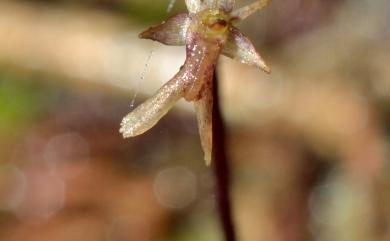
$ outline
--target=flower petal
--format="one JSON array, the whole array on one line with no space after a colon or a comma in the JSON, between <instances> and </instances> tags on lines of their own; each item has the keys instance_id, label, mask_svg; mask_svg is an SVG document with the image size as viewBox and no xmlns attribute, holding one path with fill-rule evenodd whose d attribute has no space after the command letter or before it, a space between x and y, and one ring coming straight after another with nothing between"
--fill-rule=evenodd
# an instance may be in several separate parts
<instances>
[{"instance_id":1,"label":"flower petal","mask_svg":"<svg viewBox=\"0 0 390 241\"><path fill-rule=\"evenodd\" d=\"M221 52L220 46L216 43L212 43L195 38L192 42L186 45L186 56L187 56L185 65L188 69L188 77L191 77L193 79L186 90L185 97L186 101L191 101L199 99L200 92L204 85L204 83L211 79L213 75L216 63Z\"/></svg>"},{"instance_id":2,"label":"flower petal","mask_svg":"<svg viewBox=\"0 0 390 241\"><path fill-rule=\"evenodd\" d=\"M235 4L235 0L220 0L219 3L219 8L223 10L227 13L230 13L232 10Z\"/></svg>"},{"instance_id":3,"label":"flower petal","mask_svg":"<svg viewBox=\"0 0 390 241\"><path fill-rule=\"evenodd\" d=\"M195 110L197 117L198 126L201 142L202 147L204 152L204 158L206 162L206 165L210 165L211 161L212 145L212 111L213 107L212 86L212 81L210 80L205 83L204 87L202 90L202 97L198 100L194 102Z\"/></svg>"},{"instance_id":4,"label":"flower petal","mask_svg":"<svg viewBox=\"0 0 390 241\"><path fill-rule=\"evenodd\" d=\"M219 0L202 0L204 6L210 9L217 9L219 8L218 4L219 6Z\"/></svg>"},{"instance_id":5,"label":"flower petal","mask_svg":"<svg viewBox=\"0 0 390 241\"><path fill-rule=\"evenodd\" d=\"M243 7L232 12L232 19L235 19L242 20L246 18L256 12L260 10L268 4L272 0L258 0L258 1Z\"/></svg>"},{"instance_id":6,"label":"flower petal","mask_svg":"<svg viewBox=\"0 0 390 241\"><path fill-rule=\"evenodd\" d=\"M188 14L184 13L183 14L179 14L172 17L165 21L159 25L150 28L143 32L139 36L140 38L149 39L157 41L167 45L172 45L176 46L185 45L185 38L186 34L190 21Z\"/></svg>"},{"instance_id":7,"label":"flower petal","mask_svg":"<svg viewBox=\"0 0 390 241\"><path fill-rule=\"evenodd\" d=\"M202 10L203 9L202 0L185 0L186 5L188 10L191 14L194 14Z\"/></svg>"},{"instance_id":8,"label":"flower petal","mask_svg":"<svg viewBox=\"0 0 390 241\"><path fill-rule=\"evenodd\" d=\"M236 28L235 27L231 27L229 35L228 40L222 52L222 54L229 57L237 60L248 65L255 66L260 68L267 73L271 73L271 69L267 66L265 62L260 55L256 50L251 41Z\"/></svg>"},{"instance_id":9,"label":"flower petal","mask_svg":"<svg viewBox=\"0 0 390 241\"><path fill-rule=\"evenodd\" d=\"M124 138L136 136L141 134L145 132L155 125L172 107L184 94L184 85L182 82L185 71L181 70L177 75L159 89L156 94L147 100L136 108L126 116L123 119L121 123L120 134L121 132Z\"/></svg>"}]
</instances>

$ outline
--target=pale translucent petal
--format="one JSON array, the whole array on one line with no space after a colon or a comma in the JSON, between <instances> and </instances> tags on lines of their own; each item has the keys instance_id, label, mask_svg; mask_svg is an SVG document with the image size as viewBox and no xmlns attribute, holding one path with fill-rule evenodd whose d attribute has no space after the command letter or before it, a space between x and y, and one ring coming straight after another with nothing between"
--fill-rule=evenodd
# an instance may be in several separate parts
<instances>
[{"instance_id":1,"label":"pale translucent petal","mask_svg":"<svg viewBox=\"0 0 390 241\"><path fill-rule=\"evenodd\" d=\"M136 136L141 134L148 130L156 124L172 107L184 94L184 85L182 81L183 79L184 71L181 70L176 76L159 89L155 95L150 98L140 105L126 116L123 119L121 123L120 134L121 132L124 138Z\"/></svg>"},{"instance_id":2,"label":"pale translucent petal","mask_svg":"<svg viewBox=\"0 0 390 241\"><path fill-rule=\"evenodd\" d=\"M203 0L203 5L208 8L211 9L221 9L226 12L229 13L231 12L234 6L235 2L235 0Z\"/></svg>"},{"instance_id":3,"label":"pale translucent petal","mask_svg":"<svg viewBox=\"0 0 390 241\"><path fill-rule=\"evenodd\" d=\"M232 10L235 4L235 0L220 0L219 3L219 8L223 10L227 13L230 13Z\"/></svg>"},{"instance_id":4,"label":"pale translucent petal","mask_svg":"<svg viewBox=\"0 0 390 241\"><path fill-rule=\"evenodd\" d=\"M212 145L212 112L213 108L212 87L212 80L206 82L202 92L202 96L199 100L194 102L198 125L201 142L202 147L204 152L204 157L206 165L210 165L211 161Z\"/></svg>"},{"instance_id":5,"label":"pale translucent petal","mask_svg":"<svg viewBox=\"0 0 390 241\"><path fill-rule=\"evenodd\" d=\"M185 14L179 14L174 16L170 18L159 25L150 28L146 30L139 35L140 38L149 39L157 41L167 45L172 45L176 46L185 45L185 40L186 34L190 21L189 15L184 13Z\"/></svg>"},{"instance_id":6,"label":"pale translucent petal","mask_svg":"<svg viewBox=\"0 0 390 241\"><path fill-rule=\"evenodd\" d=\"M189 12L192 14L196 13L202 10L203 6L202 5L202 0L185 0L186 5Z\"/></svg>"},{"instance_id":7,"label":"pale translucent petal","mask_svg":"<svg viewBox=\"0 0 390 241\"><path fill-rule=\"evenodd\" d=\"M206 8L213 9L218 9L219 3L220 0L202 0L203 4Z\"/></svg>"},{"instance_id":8,"label":"pale translucent petal","mask_svg":"<svg viewBox=\"0 0 390 241\"><path fill-rule=\"evenodd\" d=\"M246 18L256 12L260 10L271 2L271 0L259 0L253 3L236 10L232 12L232 18L235 19L241 20Z\"/></svg>"},{"instance_id":9,"label":"pale translucent petal","mask_svg":"<svg viewBox=\"0 0 390 241\"><path fill-rule=\"evenodd\" d=\"M271 70L266 64L249 39L244 35L235 27L231 27L229 35L228 40L222 52L222 54L246 64L260 68L267 73L271 73Z\"/></svg>"},{"instance_id":10,"label":"pale translucent petal","mask_svg":"<svg viewBox=\"0 0 390 241\"><path fill-rule=\"evenodd\" d=\"M221 51L220 46L216 43L207 42L200 39L196 39L196 40L186 46L187 57L185 66L188 68L189 75L194 76L194 81L188 87L186 90L185 99L189 101L195 100L199 98L199 93L205 82L211 79L219 56Z\"/></svg>"}]
</instances>

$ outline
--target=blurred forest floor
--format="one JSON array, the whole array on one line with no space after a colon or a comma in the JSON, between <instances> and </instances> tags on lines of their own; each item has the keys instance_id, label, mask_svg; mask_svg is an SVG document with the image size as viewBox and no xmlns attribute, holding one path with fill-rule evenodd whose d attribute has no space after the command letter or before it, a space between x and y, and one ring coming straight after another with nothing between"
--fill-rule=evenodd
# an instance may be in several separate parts
<instances>
[{"instance_id":1,"label":"blurred forest floor","mask_svg":"<svg viewBox=\"0 0 390 241\"><path fill-rule=\"evenodd\" d=\"M131 109L130 105L134 92L138 93L136 104L140 103L174 75L184 61L184 48L163 46L150 41L137 39L138 33L149 25L158 23L171 14L185 11L184 1L178 1L169 15L166 11L169 1L135 0L20 0L0 1L0 241L133 241L168 240L176 241L221 240L214 200L212 172L204 166L195 119L191 105L182 101L154 129L139 137L123 140L118 132L120 120ZM387 0L360 0L275 0L264 10L239 26L252 40L273 71L269 76L255 69L222 57L219 66L223 113L228 127L228 153L232 160L234 216L241 241L390 241L390 27L390 6ZM144 81L139 81L152 50L152 56ZM237 1L239 6L251 1Z\"/></svg>"}]
</instances>

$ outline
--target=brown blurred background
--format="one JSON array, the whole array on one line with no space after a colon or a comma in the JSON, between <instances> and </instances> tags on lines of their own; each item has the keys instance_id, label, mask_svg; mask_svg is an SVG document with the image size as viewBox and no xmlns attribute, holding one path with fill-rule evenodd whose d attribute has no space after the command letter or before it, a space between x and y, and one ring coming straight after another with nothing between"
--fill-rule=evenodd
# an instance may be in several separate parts
<instances>
[{"instance_id":1,"label":"brown blurred background","mask_svg":"<svg viewBox=\"0 0 390 241\"><path fill-rule=\"evenodd\" d=\"M150 41L137 39L138 33L149 25L159 23L170 15L185 11L184 1L177 1L171 13L167 13L168 0L24 0L2 0L0 4L0 241L193 241L222 240L214 199L214 182L209 168L204 165L192 106L182 101L155 127L144 135L124 141L118 133L120 119L131 110L132 97L137 93L136 105L153 93L177 71L184 59L184 48L163 46ZM390 43L390 5L387 0L275 0L264 10L238 25L251 39L273 70L272 76L223 57L219 66L223 113L228 127L228 153L232 160L234 217L241 241L390 241ZM252 1L236 1L241 6Z\"/></svg>"}]
</instances>

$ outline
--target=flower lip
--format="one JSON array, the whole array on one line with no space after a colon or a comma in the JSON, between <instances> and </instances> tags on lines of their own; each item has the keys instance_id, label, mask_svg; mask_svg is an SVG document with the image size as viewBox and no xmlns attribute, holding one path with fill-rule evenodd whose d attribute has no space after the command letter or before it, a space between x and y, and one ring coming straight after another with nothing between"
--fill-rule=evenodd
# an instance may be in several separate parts
<instances>
[{"instance_id":1,"label":"flower lip","mask_svg":"<svg viewBox=\"0 0 390 241\"><path fill-rule=\"evenodd\" d=\"M227 29L230 22L229 16L222 11L218 10L212 10L208 9L204 11L202 12L204 13L200 13L201 20L201 24L205 27L206 27L206 31L209 33L220 34L225 33Z\"/></svg>"},{"instance_id":2,"label":"flower lip","mask_svg":"<svg viewBox=\"0 0 390 241\"><path fill-rule=\"evenodd\" d=\"M224 29L227 25L228 24L226 20L222 19L215 19L217 20L208 23L208 27L215 30L219 30Z\"/></svg>"}]
</instances>

